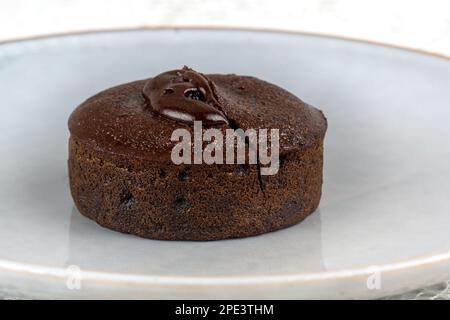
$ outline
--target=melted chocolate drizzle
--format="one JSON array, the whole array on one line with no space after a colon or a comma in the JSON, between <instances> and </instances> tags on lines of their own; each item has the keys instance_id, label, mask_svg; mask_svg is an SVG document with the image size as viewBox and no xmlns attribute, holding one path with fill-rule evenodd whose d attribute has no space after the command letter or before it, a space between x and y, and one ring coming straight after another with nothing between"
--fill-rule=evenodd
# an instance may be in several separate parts
<instances>
[{"instance_id":1,"label":"melted chocolate drizzle","mask_svg":"<svg viewBox=\"0 0 450 320\"><path fill-rule=\"evenodd\" d=\"M191 69L185 66L183 69L170 71L162 73L148 81L144 86L143 93L154 112L171 119L191 124L195 121L202 121L204 125L211 126L228 125L229 121L223 112L213 89L213 84L206 76Z\"/></svg>"}]
</instances>

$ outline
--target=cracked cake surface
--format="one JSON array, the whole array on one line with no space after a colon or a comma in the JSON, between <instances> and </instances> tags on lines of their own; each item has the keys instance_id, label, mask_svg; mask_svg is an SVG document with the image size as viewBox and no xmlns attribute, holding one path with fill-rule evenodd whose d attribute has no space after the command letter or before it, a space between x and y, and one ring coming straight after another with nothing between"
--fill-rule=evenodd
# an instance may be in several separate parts
<instances>
[{"instance_id":1,"label":"cracked cake surface","mask_svg":"<svg viewBox=\"0 0 450 320\"><path fill-rule=\"evenodd\" d=\"M71 190L75 203L81 213L107 228L148 238L174 240L211 240L249 236L284 228L302 220L317 208L321 197L323 157L323 144L327 123L323 113L282 88L254 77L234 75L201 74L184 67L179 74L181 78L168 86L153 79L164 79L165 75L120 85L101 92L88 99L75 109L69 119L69 174ZM261 177L259 164L174 164L171 160L171 152L175 144L170 138L175 129L183 128L193 133L193 120L202 120L211 126L223 131L227 129L279 129L280 168L276 175ZM188 83L183 83L183 74L188 74ZM173 69L169 75L176 77L178 71ZM184 94L183 100L171 94Z\"/></svg>"}]
</instances>

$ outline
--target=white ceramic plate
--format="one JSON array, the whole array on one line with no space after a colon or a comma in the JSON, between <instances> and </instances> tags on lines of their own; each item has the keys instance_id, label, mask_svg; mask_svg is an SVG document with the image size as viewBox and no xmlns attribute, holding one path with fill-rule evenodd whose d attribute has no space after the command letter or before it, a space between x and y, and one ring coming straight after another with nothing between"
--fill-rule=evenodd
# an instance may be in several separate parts
<instances>
[{"instance_id":1,"label":"white ceramic plate","mask_svg":"<svg viewBox=\"0 0 450 320\"><path fill-rule=\"evenodd\" d=\"M370 44L316 36L269 32L183 29L93 33L11 43L0 45L0 133L0 288L10 294L29 297L94 298L359 298L385 296L450 278L450 61L428 55ZM107 87L153 75L185 64L207 73L234 73L252 75L277 84L324 110L330 123L326 139L324 190L319 210L298 226L251 238L211 242L173 242L148 240L103 229L77 212L69 193L66 164L68 132L66 122L71 111L87 97Z\"/></svg>"}]
</instances>

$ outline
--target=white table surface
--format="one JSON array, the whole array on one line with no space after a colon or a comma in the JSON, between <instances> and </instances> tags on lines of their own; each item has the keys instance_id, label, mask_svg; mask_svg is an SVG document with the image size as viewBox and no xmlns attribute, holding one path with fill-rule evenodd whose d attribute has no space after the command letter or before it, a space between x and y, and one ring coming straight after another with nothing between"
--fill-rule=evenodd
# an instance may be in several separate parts
<instances>
[{"instance_id":1,"label":"white table surface","mask_svg":"<svg viewBox=\"0 0 450 320\"><path fill-rule=\"evenodd\" d=\"M446 0L288 0L134 0L127 1L116 0L0 0L0 41L39 35L85 30L163 25L182 26L186 25L267 28L290 30L298 30L346 36L384 42L414 48L418 48L450 56L450 2Z\"/></svg>"},{"instance_id":2,"label":"white table surface","mask_svg":"<svg viewBox=\"0 0 450 320\"><path fill-rule=\"evenodd\" d=\"M128 1L110 0L0 0L0 42L5 41L51 34L91 30L161 26L209 26L258 28L303 31L335 35L368 40L418 49L450 57L450 1L444 0L305 0L177 0L132 0ZM450 299L450 282L389 298L402 299ZM9 299L24 298L2 291L0 283L0 298Z\"/></svg>"}]
</instances>

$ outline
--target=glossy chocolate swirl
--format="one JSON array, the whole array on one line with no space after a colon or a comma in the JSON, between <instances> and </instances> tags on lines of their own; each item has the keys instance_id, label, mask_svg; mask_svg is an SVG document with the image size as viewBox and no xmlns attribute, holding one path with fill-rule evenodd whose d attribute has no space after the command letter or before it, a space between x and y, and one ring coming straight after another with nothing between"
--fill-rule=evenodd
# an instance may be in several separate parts
<instances>
[{"instance_id":1,"label":"glossy chocolate swirl","mask_svg":"<svg viewBox=\"0 0 450 320\"><path fill-rule=\"evenodd\" d=\"M228 121L220 105L213 89L213 84L206 76L191 69L185 66L183 69L165 72L149 80L144 86L143 93L154 112L174 120L189 123L196 121L202 121L204 125L210 126L227 125Z\"/></svg>"}]
</instances>

